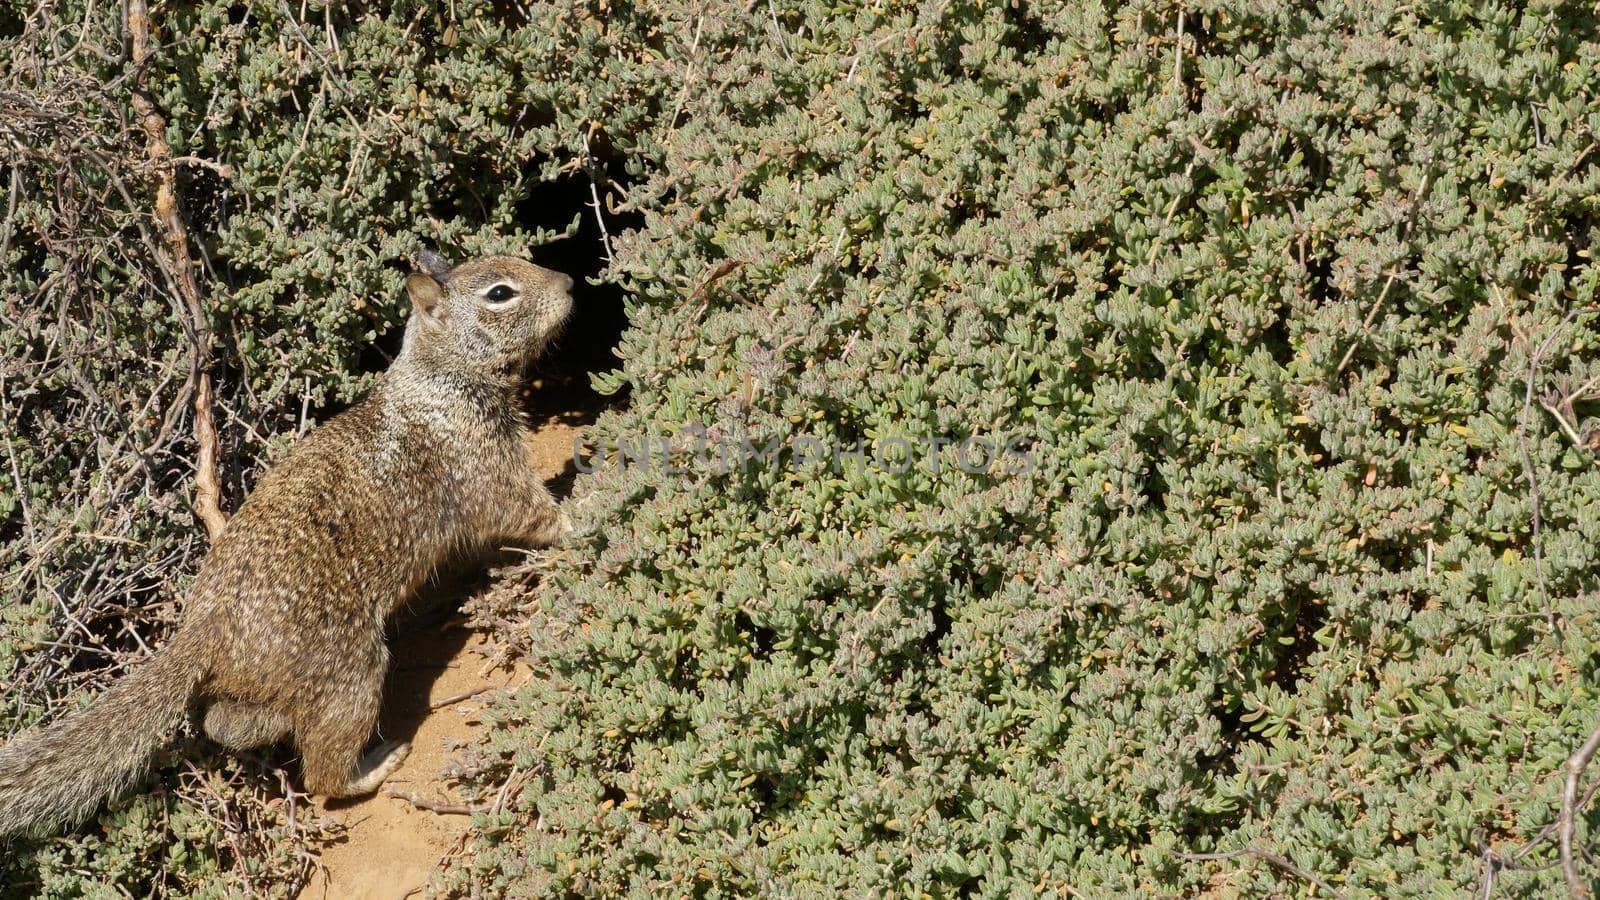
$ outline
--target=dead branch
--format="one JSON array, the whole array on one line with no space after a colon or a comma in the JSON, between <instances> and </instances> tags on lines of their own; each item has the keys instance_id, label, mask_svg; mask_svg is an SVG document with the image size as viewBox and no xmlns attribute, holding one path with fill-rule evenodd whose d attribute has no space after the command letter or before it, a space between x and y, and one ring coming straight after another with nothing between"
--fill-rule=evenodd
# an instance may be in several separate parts
<instances>
[{"instance_id":1,"label":"dead branch","mask_svg":"<svg viewBox=\"0 0 1600 900\"><path fill-rule=\"evenodd\" d=\"M196 469L195 509L213 543L220 535L228 519L221 506L221 491L217 468L218 438L214 420L210 369L212 339L191 257L187 227L177 202L175 169L171 151L165 137L166 121L147 94L147 62L150 55L149 15L146 0L127 0L127 20L136 75L130 101L146 136L146 156L154 167L156 180L155 219L165 227L167 239L166 251L157 253L158 264L169 273L187 315L185 329L192 345L191 378L196 387L193 397L196 437L199 447Z\"/></svg>"},{"instance_id":2,"label":"dead branch","mask_svg":"<svg viewBox=\"0 0 1600 900\"><path fill-rule=\"evenodd\" d=\"M1537 583L1542 599L1545 614L1554 630L1558 629L1558 618L1551 607L1543 568L1541 498L1538 480L1527 438L1528 418L1534 402L1541 361L1568 324L1590 308L1577 308L1569 311L1536 348L1530 359L1518 428L1519 449L1530 491L1533 556ZM1559 861L1570 897L1587 899L1591 893L1577 870L1575 847L1578 812L1594 796L1594 787L1580 798L1578 790L1582 775L1600 747L1600 726L1596 726L1584 742L1563 764L1564 778L1561 806L1554 826L1559 846ZM1585 446L1584 440L1567 421L1567 416L1574 418L1573 403L1587 399L1596 384L1591 381L1574 390L1558 392L1556 399L1540 399L1539 404L1554 416L1564 431L1581 447ZM1550 834L1552 826L1548 826L1510 859L1517 860ZM1485 881L1492 886L1493 872L1492 865Z\"/></svg>"},{"instance_id":3,"label":"dead branch","mask_svg":"<svg viewBox=\"0 0 1600 900\"><path fill-rule=\"evenodd\" d=\"M1576 404L1600 399L1600 376L1595 376L1576 388L1571 387L1567 378L1557 378L1557 388L1539 399L1540 405L1553 416L1562 430L1578 449L1594 452L1600 449L1600 433L1585 427L1576 410Z\"/></svg>"}]
</instances>

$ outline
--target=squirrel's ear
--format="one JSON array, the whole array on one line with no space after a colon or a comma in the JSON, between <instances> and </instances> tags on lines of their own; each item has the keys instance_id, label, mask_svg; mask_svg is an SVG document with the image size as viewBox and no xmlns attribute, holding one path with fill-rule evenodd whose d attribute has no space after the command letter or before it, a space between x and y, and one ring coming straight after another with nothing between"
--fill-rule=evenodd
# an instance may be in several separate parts
<instances>
[{"instance_id":1,"label":"squirrel's ear","mask_svg":"<svg viewBox=\"0 0 1600 900\"><path fill-rule=\"evenodd\" d=\"M439 305L443 297L443 287L432 275L421 273L412 273L406 277L406 289L412 303L413 308L426 322L435 323L441 319Z\"/></svg>"},{"instance_id":2,"label":"squirrel's ear","mask_svg":"<svg viewBox=\"0 0 1600 900\"><path fill-rule=\"evenodd\" d=\"M415 264L420 270L432 276L437 280L443 281L450 268L448 262L440 255L431 251L424 249L416 253Z\"/></svg>"}]
</instances>

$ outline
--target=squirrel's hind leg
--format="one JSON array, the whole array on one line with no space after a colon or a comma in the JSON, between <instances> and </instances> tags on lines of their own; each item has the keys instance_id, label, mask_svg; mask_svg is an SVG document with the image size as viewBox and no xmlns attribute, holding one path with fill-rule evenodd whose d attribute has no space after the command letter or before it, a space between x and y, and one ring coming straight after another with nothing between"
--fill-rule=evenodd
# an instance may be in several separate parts
<instances>
[{"instance_id":1,"label":"squirrel's hind leg","mask_svg":"<svg viewBox=\"0 0 1600 900\"><path fill-rule=\"evenodd\" d=\"M204 715L203 728L209 738L226 748L235 752L275 744L289 735L291 725L287 717L262 705L243 701L217 700L208 705Z\"/></svg>"},{"instance_id":2,"label":"squirrel's hind leg","mask_svg":"<svg viewBox=\"0 0 1600 900\"><path fill-rule=\"evenodd\" d=\"M387 742L364 756L361 751L376 727L381 699L383 667L376 667L369 685L353 690L354 685L346 685L348 693L328 698L331 702L316 708L314 715L295 722L295 739L302 755L305 786L310 793L330 798L354 797L372 793L400 764L409 752L409 743Z\"/></svg>"}]
</instances>

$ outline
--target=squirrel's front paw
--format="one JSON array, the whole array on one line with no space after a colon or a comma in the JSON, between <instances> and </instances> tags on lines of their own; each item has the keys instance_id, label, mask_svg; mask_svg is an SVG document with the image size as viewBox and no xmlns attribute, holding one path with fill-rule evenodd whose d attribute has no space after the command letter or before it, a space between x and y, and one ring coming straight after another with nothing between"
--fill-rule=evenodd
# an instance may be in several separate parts
<instances>
[{"instance_id":1,"label":"squirrel's front paw","mask_svg":"<svg viewBox=\"0 0 1600 900\"><path fill-rule=\"evenodd\" d=\"M524 539L530 547L548 547L560 544L574 529L573 525L565 512L556 508L552 513L541 516L536 525L525 534Z\"/></svg>"}]
</instances>

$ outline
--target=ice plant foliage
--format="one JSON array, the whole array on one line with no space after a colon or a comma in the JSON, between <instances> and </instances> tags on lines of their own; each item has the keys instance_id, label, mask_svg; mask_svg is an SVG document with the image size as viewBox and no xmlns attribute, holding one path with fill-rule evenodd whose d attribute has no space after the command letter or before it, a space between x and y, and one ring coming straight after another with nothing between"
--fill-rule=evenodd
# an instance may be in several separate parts
<instances>
[{"instance_id":1,"label":"ice plant foliage","mask_svg":"<svg viewBox=\"0 0 1600 900\"><path fill-rule=\"evenodd\" d=\"M441 884L489 895L1170 895L1548 893L1563 884L1551 840L1516 853L1557 816L1561 763L1596 723L1600 500L1589 399L1600 369L1595 217L1600 181L1600 28L1588 4L1231 2L822 4L813 0L493 3L207 4L162 7L153 85L174 153L233 168L184 170L191 230L203 242L225 438L244 469L305 411L352 397L402 312L385 267L423 238L454 254L496 251L549 239L539 184L579 183L601 206L568 212L608 226L591 250L624 292L631 325L598 387L620 398L589 434L600 451L651 436L674 465L625 465L605 451L587 459L570 508L581 533L525 595L499 594L538 677L495 710L474 783L497 802ZM34 145L64 128L45 94L87 111L98 157L72 163L105 203L62 219L55 158L25 154L0 185L18 203L0 236L8 301L0 345L49 377L4 379L9 457L0 460L1 587L0 677L29 685L0 714L23 723L67 693L27 666L72 627L104 585L132 578L150 604L182 592L141 570L116 500L138 489L149 554L187 539L182 442L131 481L89 482L72 465L97 445L89 423L123 423L134 451L156 440L184 377L185 339L105 166L117 153L115 9L18 5L0 40L21 49L81 27L104 56L65 44L13 79L41 113L24 119ZM170 795L108 813L113 829L5 857L6 873L69 893L90 868L136 893L204 890L116 855L170 826L150 812ZM994 436L1028 459L1026 471L957 465L963 441ZM239 852L214 833L186 844L180 876ZM759 450L730 467L695 457L695 442ZM799 447L868 448L864 466L798 454ZM54 649L49 658L80 672L107 659ZM149 173L117 167L137 202ZM73 226L117 243L62 241Z\"/></svg>"}]
</instances>

